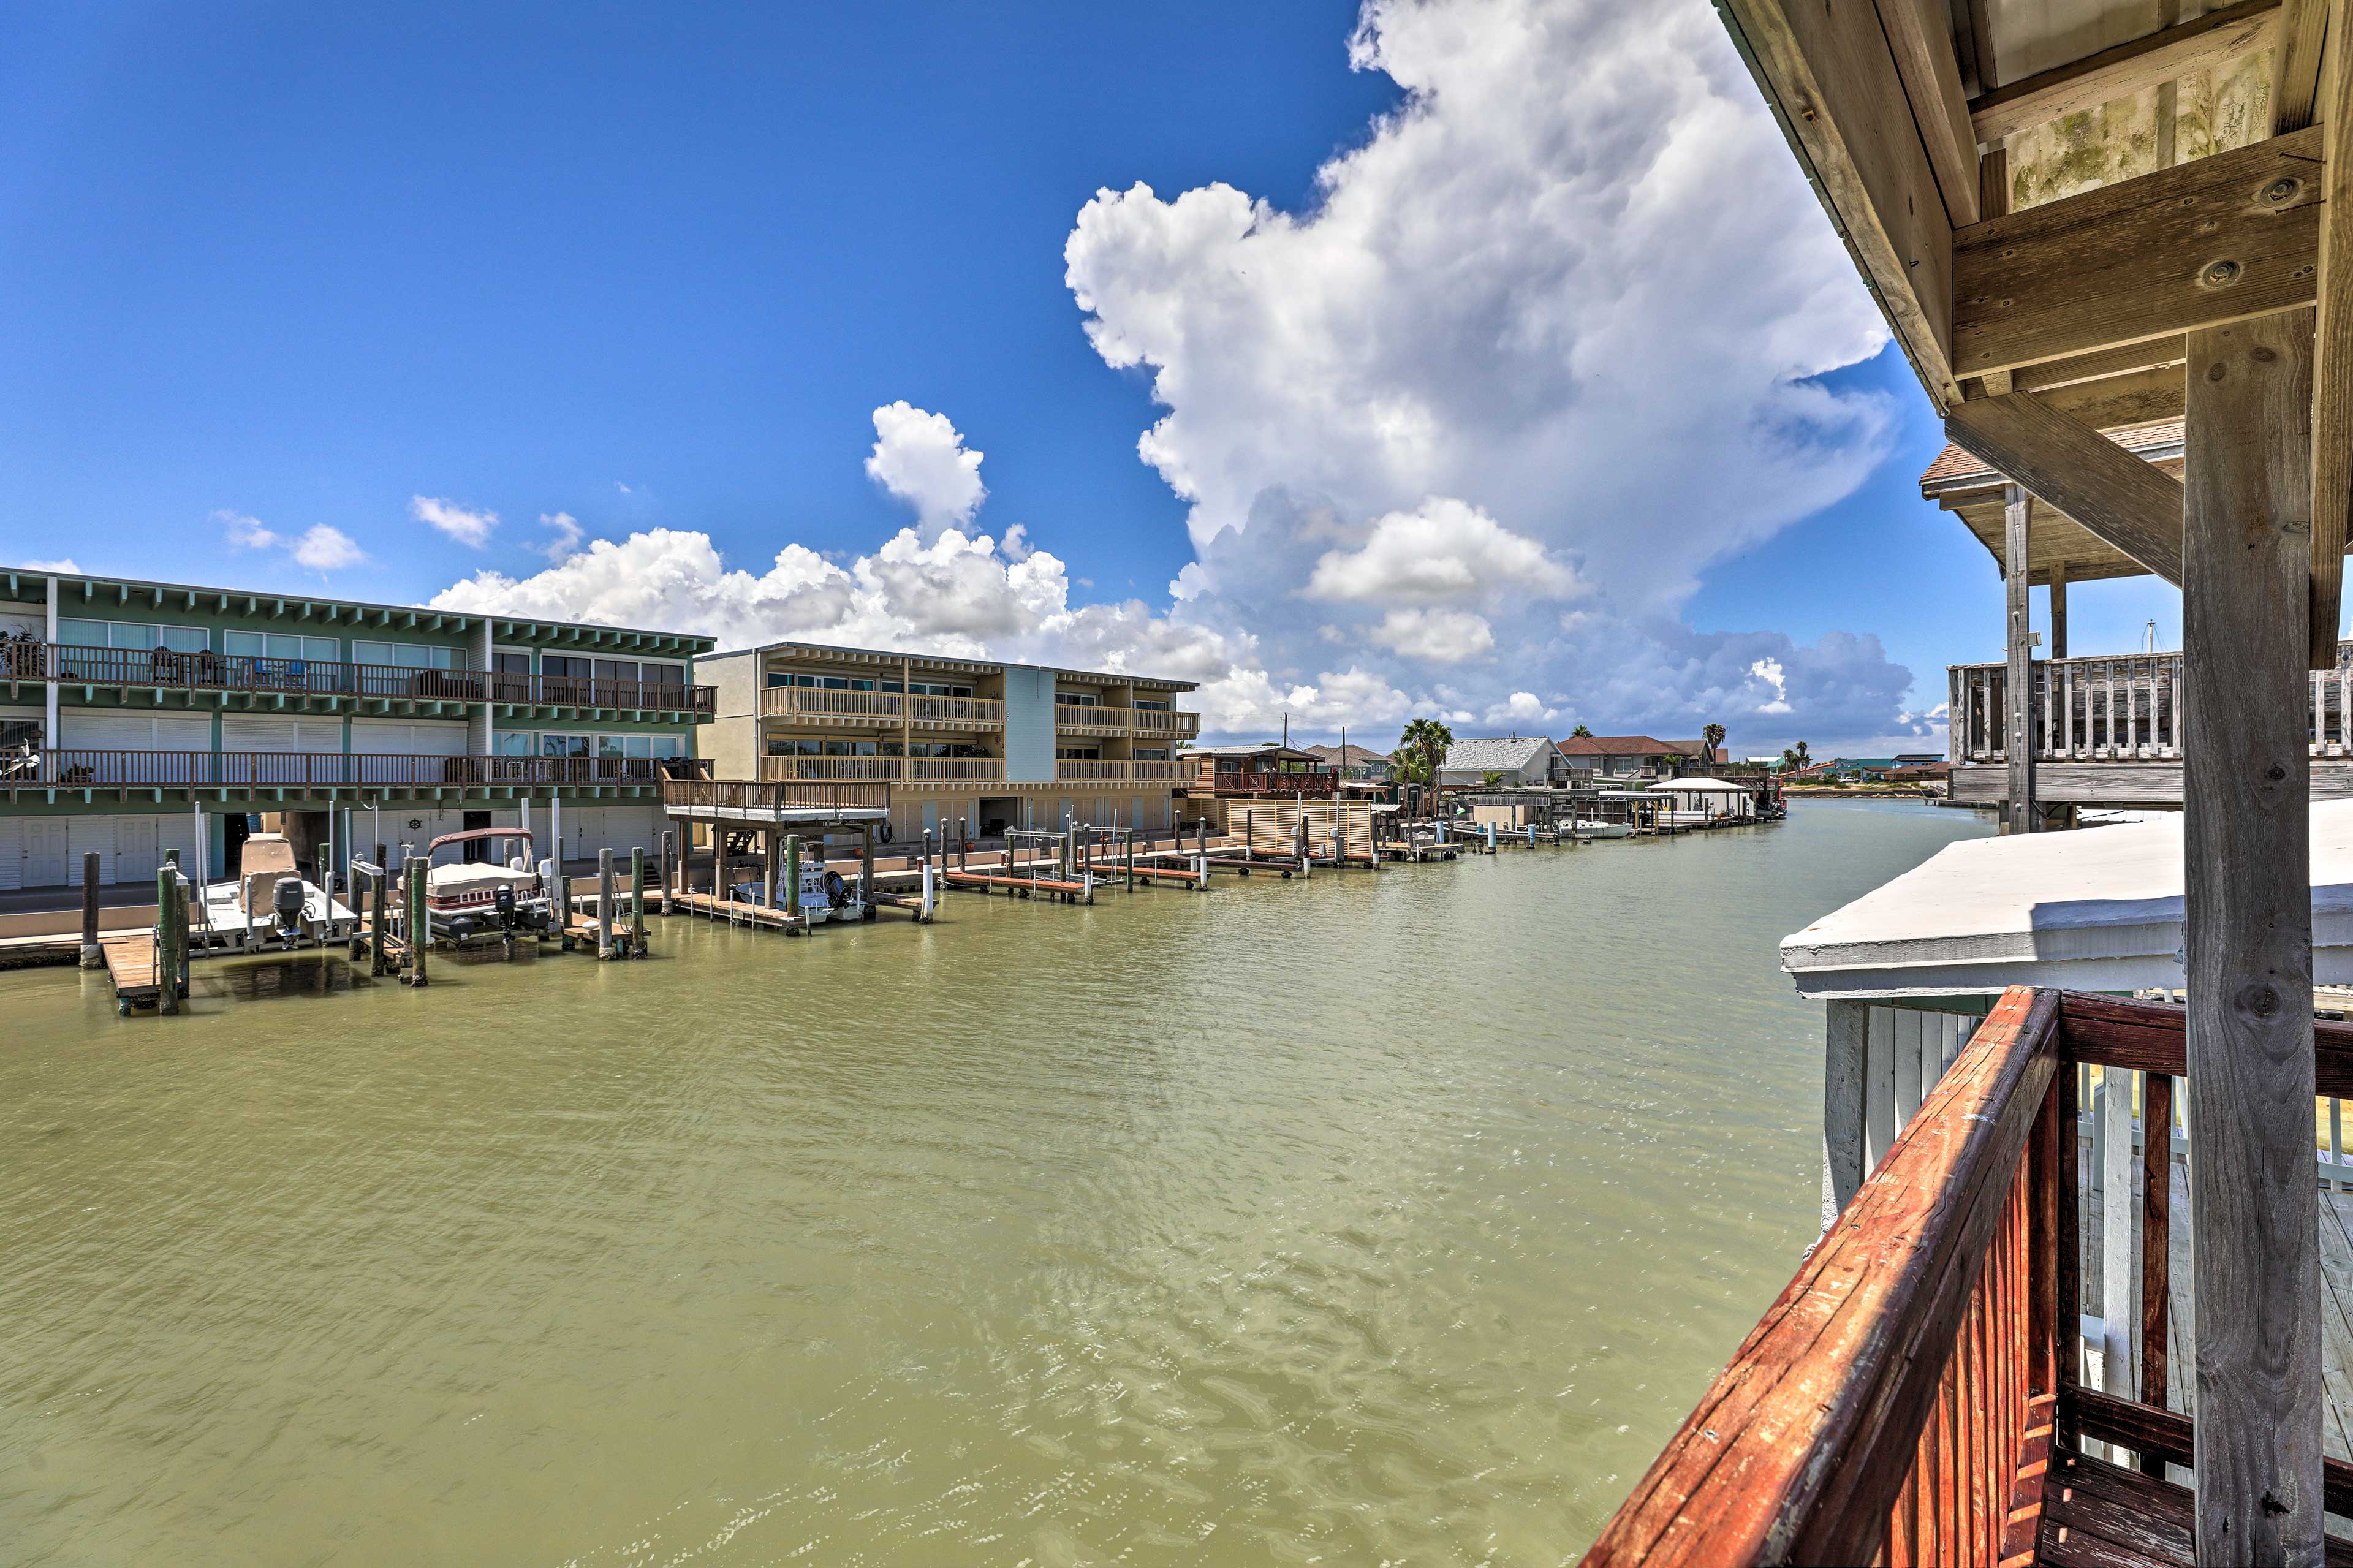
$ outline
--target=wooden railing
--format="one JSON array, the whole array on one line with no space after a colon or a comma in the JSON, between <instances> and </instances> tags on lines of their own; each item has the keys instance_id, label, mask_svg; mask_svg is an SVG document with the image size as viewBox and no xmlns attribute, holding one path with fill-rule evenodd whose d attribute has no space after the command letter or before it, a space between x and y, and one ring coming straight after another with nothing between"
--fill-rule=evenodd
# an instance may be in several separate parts
<instances>
[{"instance_id":1,"label":"wooden railing","mask_svg":"<svg viewBox=\"0 0 2353 1568\"><path fill-rule=\"evenodd\" d=\"M1935 1084L1852 1201L1591 1549L1587 1563L1744 1564L1785 1562L1985 1563L2035 1560L2047 1459L2093 1442L2128 1451L2144 1468L2194 1462L2196 1426L2169 1385L2173 1165L2188 1139L2171 1131L2187 1059L2184 1011L2164 1005L2018 987L2006 993L1937 1080L1928 1030L1916 1032L1921 1081ZM2107 1117L2099 1313L2084 1315L2081 1079L2096 1067ZM2327 1100L2353 1095L2353 1026L2315 1025L2316 1090ZM2325 1510L2353 1517L2353 1463L2323 1460ZM2136 1074L2148 1133L2133 1148L2128 1109ZM2105 1391L2084 1381L2085 1335L2103 1353ZM1902 1102L1905 1041L1896 1039L1890 1095ZM2348 1173L2326 1155L2315 1169L2324 1184Z\"/></svg>"},{"instance_id":2,"label":"wooden railing","mask_svg":"<svg viewBox=\"0 0 2353 1568\"><path fill-rule=\"evenodd\" d=\"M649 759L360 753L59 750L39 754L32 767L10 771L0 781L14 787L146 786L335 788L474 785L650 784L661 781L660 763Z\"/></svg>"},{"instance_id":3,"label":"wooden railing","mask_svg":"<svg viewBox=\"0 0 2353 1568\"><path fill-rule=\"evenodd\" d=\"M2189 716L2184 704L2180 653L2157 653L2033 661L2029 725L2037 761L2179 761ZM1957 763L2007 761L2010 712L2007 667L1999 663L1948 667L1949 759ZM2337 668L2308 672L2310 752L2315 757L2353 756L2353 643L2340 644Z\"/></svg>"},{"instance_id":4,"label":"wooden railing","mask_svg":"<svg viewBox=\"0 0 2353 1568\"><path fill-rule=\"evenodd\" d=\"M1735 1565L1794 1562L1978 1561L2007 1556L2010 1503L2033 1440L2047 1441L2060 1303L2069 1298L2057 1268L2062 1172L2053 1082L2058 1079L2058 994L2015 989L2005 994L1908 1128L1631 1494L1585 1560L1588 1563Z\"/></svg>"},{"instance_id":5,"label":"wooden railing","mask_svg":"<svg viewBox=\"0 0 2353 1568\"><path fill-rule=\"evenodd\" d=\"M1337 793L1338 776L1330 773L1220 772L1214 773L1212 790L1218 794L1253 794L1294 795L1326 795Z\"/></svg>"},{"instance_id":6,"label":"wooden railing","mask_svg":"<svg viewBox=\"0 0 2353 1568\"><path fill-rule=\"evenodd\" d=\"M1000 700L917 695L911 697L896 692L776 686L763 691L763 713L774 717L801 717L894 723L902 721L982 726L1002 725L1004 706Z\"/></svg>"},{"instance_id":7,"label":"wooden railing","mask_svg":"<svg viewBox=\"0 0 2353 1568\"><path fill-rule=\"evenodd\" d=\"M711 714L715 712L715 689L707 686L498 674L456 669L153 649L127 649L14 641L0 643L0 680L56 680L90 685L470 703L486 701Z\"/></svg>"},{"instance_id":8,"label":"wooden railing","mask_svg":"<svg viewBox=\"0 0 2353 1568\"><path fill-rule=\"evenodd\" d=\"M887 807L891 802L888 784L691 779L664 781L661 797L666 807L696 807L736 810L838 809L848 807Z\"/></svg>"},{"instance_id":9,"label":"wooden railing","mask_svg":"<svg viewBox=\"0 0 2353 1568\"><path fill-rule=\"evenodd\" d=\"M1198 778L1198 764L1160 761L1112 759L1066 759L1056 762L1057 782L1177 783Z\"/></svg>"},{"instance_id":10,"label":"wooden railing","mask_svg":"<svg viewBox=\"0 0 2353 1568\"><path fill-rule=\"evenodd\" d=\"M1060 703L1054 705L1058 728L1076 730L1103 729L1124 731L1132 731L1156 736L1188 737L1198 733L1198 715L1189 712Z\"/></svg>"},{"instance_id":11,"label":"wooden railing","mask_svg":"<svg viewBox=\"0 0 2353 1568\"><path fill-rule=\"evenodd\" d=\"M607 710L679 711L707 715L715 714L715 688L675 683L615 680L585 677L529 675L501 672L490 676L490 700L505 704L592 708Z\"/></svg>"},{"instance_id":12,"label":"wooden railing","mask_svg":"<svg viewBox=\"0 0 2353 1568\"><path fill-rule=\"evenodd\" d=\"M1131 727L1136 731L1149 734L1190 737L1199 733L1199 714L1190 711L1166 710L1135 709L1131 711Z\"/></svg>"},{"instance_id":13,"label":"wooden railing","mask_svg":"<svg viewBox=\"0 0 2353 1568\"><path fill-rule=\"evenodd\" d=\"M1003 779L1003 758L909 758L873 756L837 757L798 755L773 756L763 758L762 778L772 781L990 782Z\"/></svg>"}]
</instances>

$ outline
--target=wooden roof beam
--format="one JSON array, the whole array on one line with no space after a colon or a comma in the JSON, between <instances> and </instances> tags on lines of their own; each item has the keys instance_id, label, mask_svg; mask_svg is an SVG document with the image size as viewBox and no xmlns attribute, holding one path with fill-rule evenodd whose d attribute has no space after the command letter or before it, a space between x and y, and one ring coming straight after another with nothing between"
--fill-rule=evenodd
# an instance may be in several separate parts
<instances>
[{"instance_id":1,"label":"wooden roof beam","mask_svg":"<svg viewBox=\"0 0 2353 1568\"><path fill-rule=\"evenodd\" d=\"M1946 414L1947 437L2107 543L2177 587L2182 584L2182 483L2081 422L2052 410L2031 393L2014 393L1958 404Z\"/></svg>"},{"instance_id":2,"label":"wooden roof beam","mask_svg":"<svg viewBox=\"0 0 2353 1568\"><path fill-rule=\"evenodd\" d=\"M1976 139L1980 146L1999 145L2012 134L2270 47L2283 10L2278 0L2246 0L1980 95L1968 105Z\"/></svg>"},{"instance_id":3,"label":"wooden roof beam","mask_svg":"<svg viewBox=\"0 0 2353 1568\"><path fill-rule=\"evenodd\" d=\"M2040 394L2040 400L2050 408L2099 431L2182 416L2185 406L2184 367L2177 364L2136 372L2125 375L2073 384Z\"/></svg>"},{"instance_id":4,"label":"wooden roof beam","mask_svg":"<svg viewBox=\"0 0 2353 1568\"><path fill-rule=\"evenodd\" d=\"M1820 5L1812 0L1719 0L1717 9L1765 95L1931 400L1940 408L1960 400L1952 363L1953 226L1876 6Z\"/></svg>"},{"instance_id":5,"label":"wooden roof beam","mask_svg":"<svg viewBox=\"0 0 2353 1568\"><path fill-rule=\"evenodd\" d=\"M2274 53L2271 94L2274 135L2300 132L2318 121L2324 48L2327 39L2333 0L2284 0L2279 10L2278 36Z\"/></svg>"},{"instance_id":6,"label":"wooden roof beam","mask_svg":"<svg viewBox=\"0 0 2353 1568\"><path fill-rule=\"evenodd\" d=\"M1946 5L1940 0L1875 0L1887 44L1913 110L1914 119L1952 226L1957 228L1979 220L1978 149L1960 75Z\"/></svg>"},{"instance_id":7,"label":"wooden roof beam","mask_svg":"<svg viewBox=\"0 0 2353 1568\"><path fill-rule=\"evenodd\" d=\"M1973 226L1954 236L1952 339L1956 371L1972 376L2157 340L2309 304L2316 299L2322 194L2323 131L2314 128L2162 170Z\"/></svg>"},{"instance_id":8,"label":"wooden roof beam","mask_svg":"<svg viewBox=\"0 0 2353 1568\"><path fill-rule=\"evenodd\" d=\"M2312 669L2336 667L2344 555L2353 531L2353 62L2344 61L2341 38L2337 79L2330 88L2326 136L2327 163L2320 178L2326 189L2326 214L2319 240L2312 463L2314 483L2308 657Z\"/></svg>"}]
</instances>

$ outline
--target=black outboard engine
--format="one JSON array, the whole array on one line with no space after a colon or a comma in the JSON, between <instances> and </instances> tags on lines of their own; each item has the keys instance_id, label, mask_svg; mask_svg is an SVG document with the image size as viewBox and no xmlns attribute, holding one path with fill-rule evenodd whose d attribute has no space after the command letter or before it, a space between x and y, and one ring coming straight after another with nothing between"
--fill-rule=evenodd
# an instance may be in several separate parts
<instances>
[{"instance_id":1,"label":"black outboard engine","mask_svg":"<svg viewBox=\"0 0 2353 1568\"><path fill-rule=\"evenodd\" d=\"M304 885L299 877L281 877L274 883L272 890L272 913L281 942L290 948L301 934L305 901Z\"/></svg>"},{"instance_id":2,"label":"black outboard engine","mask_svg":"<svg viewBox=\"0 0 2353 1568\"><path fill-rule=\"evenodd\" d=\"M499 922L503 929L511 932L516 925L516 900L512 884L501 883L494 889L493 900Z\"/></svg>"}]
</instances>

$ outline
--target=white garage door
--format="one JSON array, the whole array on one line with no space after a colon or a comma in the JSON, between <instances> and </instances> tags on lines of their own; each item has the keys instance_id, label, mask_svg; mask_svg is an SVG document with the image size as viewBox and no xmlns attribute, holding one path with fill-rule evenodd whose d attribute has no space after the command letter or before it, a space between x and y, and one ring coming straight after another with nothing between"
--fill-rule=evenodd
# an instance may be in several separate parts
<instances>
[{"instance_id":1,"label":"white garage door","mask_svg":"<svg viewBox=\"0 0 2353 1568\"><path fill-rule=\"evenodd\" d=\"M632 848L645 848L650 860L658 844L660 826L659 808L646 806L575 807L567 803L563 812L564 853L567 859L594 858L601 849L611 847L623 859Z\"/></svg>"},{"instance_id":2,"label":"white garage door","mask_svg":"<svg viewBox=\"0 0 2353 1568\"><path fill-rule=\"evenodd\" d=\"M351 750L357 754L463 755L469 753L468 727L464 721L405 721L353 719L351 723L352 736Z\"/></svg>"},{"instance_id":3,"label":"white garage door","mask_svg":"<svg viewBox=\"0 0 2353 1568\"><path fill-rule=\"evenodd\" d=\"M77 712L69 710L60 715L60 744L66 750L208 751L212 749L212 721L208 718L169 717Z\"/></svg>"},{"instance_id":4,"label":"white garage door","mask_svg":"<svg viewBox=\"0 0 2353 1568\"><path fill-rule=\"evenodd\" d=\"M335 719L225 716L222 722L222 750L230 752L250 752L338 754L343 751L343 721Z\"/></svg>"}]
</instances>

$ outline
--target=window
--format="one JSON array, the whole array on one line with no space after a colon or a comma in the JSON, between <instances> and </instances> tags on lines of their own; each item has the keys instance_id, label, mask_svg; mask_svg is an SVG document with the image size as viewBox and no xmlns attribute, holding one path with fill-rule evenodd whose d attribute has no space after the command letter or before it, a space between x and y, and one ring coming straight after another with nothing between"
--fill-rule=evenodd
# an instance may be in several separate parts
<instances>
[{"instance_id":1,"label":"window","mask_svg":"<svg viewBox=\"0 0 2353 1568\"><path fill-rule=\"evenodd\" d=\"M1171 703L1167 700L1138 698L1134 703L1134 707L1139 710L1155 711L1171 711Z\"/></svg>"},{"instance_id":2,"label":"window","mask_svg":"<svg viewBox=\"0 0 2353 1568\"><path fill-rule=\"evenodd\" d=\"M285 634L231 631L224 633L224 652L239 657L339 663L342 654L339 639Z\"/></svg>"},{"instance_id":3,"label":"window","mask_svg":"<svg viewBox=\"0 0 2353 1568\"><path fill-rule=\"evenodd\" d=\"M466 661L459 650L448 647L354 639L352 647L354 662L409 668L466 668ZM273 646L270 657L288 657L279 653Z\"/></svg>"},{"instance_id":4,"label":"window","mask_svg":"<svg viewBox=\"0 0 2353 1568\"><path fill-rule=\"evenodd\" d=\"M69 618L59 619L59 642L69 646L145 650L160 647L179 652L202 652L208 647L207 635L202 628Z\"/></svg>"},{"instance_id":5,"label":"window","mask_svg":"<svg viewBox=\"0 0 2353 1568\"><path fill-rule=\"evenodd\" d=\"M1071 692L1058 690L1055 695L1055 702L1059 705L1092 707L1101 707L1101 700L1098 694Z\"/></svg>"},{"instance_id":6,"label":"window","mask_svg":"<svg viewBox=\"0 0 2353 1568\"><path fill-rule=\"evenodd\" d=\"M495 651L492 656L492 670L498 674L526 676L532 674L532 656L526 652Z\"/></svg>"},{"instance_id":7,"label":"window","mask_svg":"<svg viewBox=\"0 0 2353 1568\"><path fill-rule=\"evenodd\" d=\"M1168 749L1165 747L1135 747L1134 751L1134 757L1135 761L1166 762L1169 760Z\"/></svg>"},{"instance_id":8,"label":"window","mask_svg":"<svg viewBox=\"0 0 2353 1568\"><path fill-rule=\"evenodd\" d=\"M584 657L541 654L540 658L540 673L544 677L590 679L593 675L593 661Z\"/></svg>"},{"instance_id":9,"label":"window","mask_svg":"<svg viewBox=\"0 0 2353 1568\"><path fill-rule=\"evenodd\" d=\"M639 679L646 684L668 688L682 688L687 684L685 666L679 663L643 661L639 665Z\"/></svg>"},{"instance_id":10,"label":"window","mask_svg":"<svg viewBox=\"0 0 2353 1568\"><path fill-rule=\"evenodd\" d=\"M766 742L766 754L773 756L819 755L820 743L817 739L802 737L769 737Z\"/></svg>"},{"instance_id":11,"label":"window","mask_svg":"<svg viewBox=\"0 0 2353 1568\"><path fill-rule=\"evenodd\" d=\"M873 741L828 740L822 742L822 754L829 756L874 756L880 754L877 742Z\"/></svg>"},{"instance_id":12,"label":"window","mask_svg":"<svg viewBox=\"0 0 2353 1568\"><path fill-rule=\"evenodd\" d=\"M1058 760L1100 760L1100 747L1057 747L1056 756Z\"/></svg>"},{"instance_id":13,"label":"window","mask_svg":"<svg viewBox=\"0 0 2353 1568\"><path fill-rule=\"evenodd\" d=\"M493 755L517 757L528 757L534 754L534 738L532 732L501 731L494 736L492 751Z\"/></svg>"},{"instance_id":14,"label":"window","mask_svg":"<svg viewBox=\"0 0 2353 1568\"><path fill-rule=\"evenodd\" d=\"M543 732L540 733L540 754L544 757L564 757L585 758L591 755L591 738L584 733Z\"/></svg>"},{"instance_id":15,"label":"window","mask_svg":"<svg viewBox=\"0 0 2353 1568\"><path fill-rule=\"evenodd\" d=\"M639 679L639 665L635 661L607 659L595 660L595 677L598 681L636 683Z\"/></svg>"},{"instance_id":16,"label":"window","mask_svg":"<svg viewBox=\"0 0 2353 1568\"><path fill-rule=\"evenodd\" d=\"M954 685L917 680L903 685L900 681L885 679L881 684L881 690L895 693L904 690L915 695L943 697L971 698L974 689L968 685Z\"/></svg>"}]
</instances>

